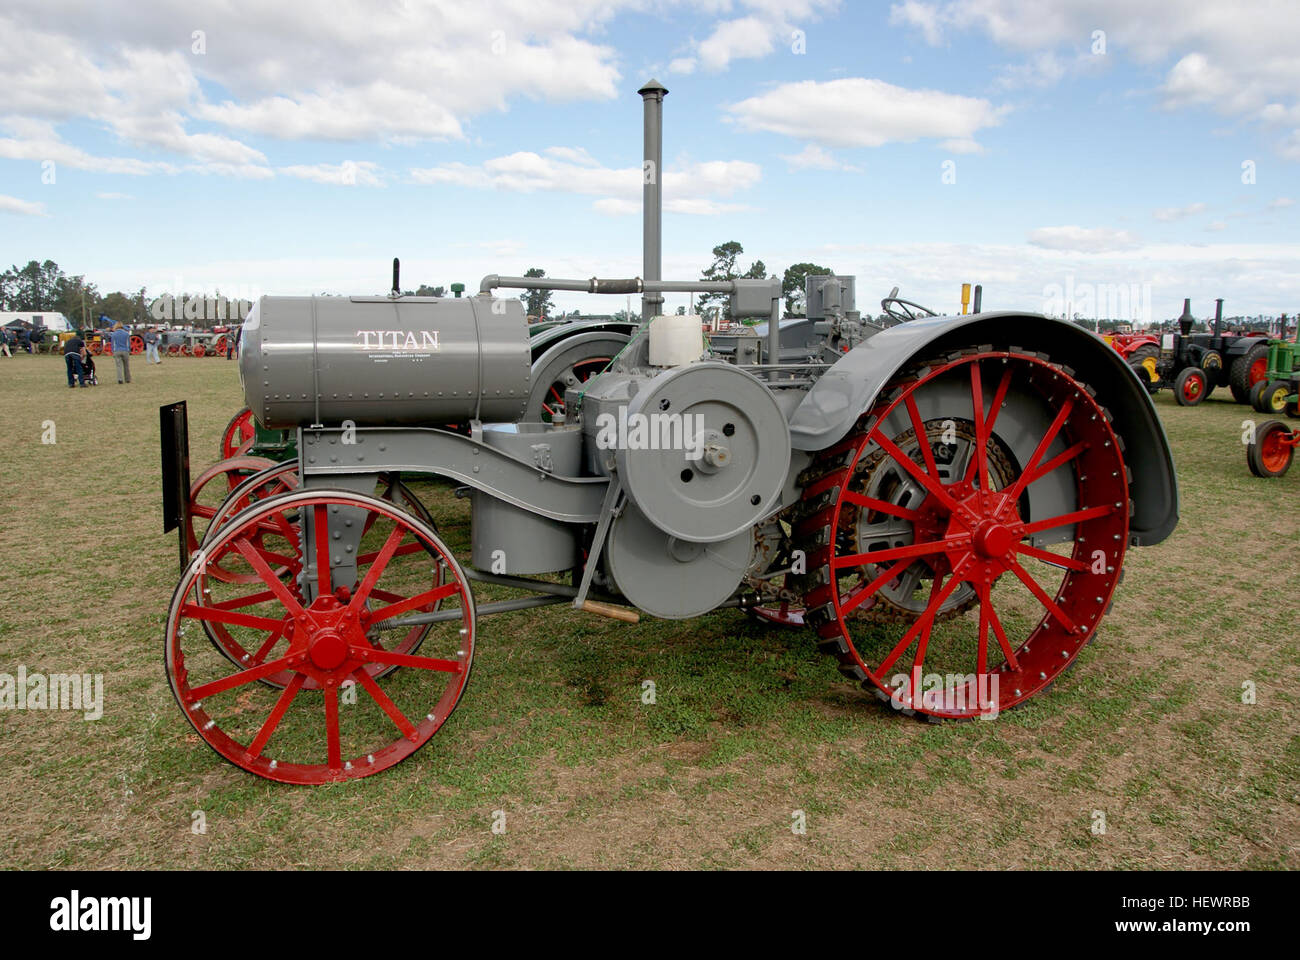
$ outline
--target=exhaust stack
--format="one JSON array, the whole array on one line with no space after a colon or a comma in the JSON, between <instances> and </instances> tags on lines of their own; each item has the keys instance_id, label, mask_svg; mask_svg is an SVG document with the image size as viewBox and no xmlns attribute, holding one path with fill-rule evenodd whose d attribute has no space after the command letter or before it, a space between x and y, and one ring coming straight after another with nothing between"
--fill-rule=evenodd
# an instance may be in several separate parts
<instances>
[{"instance_id":1,"label":"exhaust stack","mask_svg":"<svg viewBox=\"0 0 1300 960\"><path fill-rule=\"evenodd\" d=\"M662 102L668 90L655 79L650 79L638 92L643 98L644 107L643 150L643 262L642 279L646 281L661 281L662 213ZM642 299L642 323L662 312L663 296L657 292L644 292Z\"/></svg>"}]
</instances>

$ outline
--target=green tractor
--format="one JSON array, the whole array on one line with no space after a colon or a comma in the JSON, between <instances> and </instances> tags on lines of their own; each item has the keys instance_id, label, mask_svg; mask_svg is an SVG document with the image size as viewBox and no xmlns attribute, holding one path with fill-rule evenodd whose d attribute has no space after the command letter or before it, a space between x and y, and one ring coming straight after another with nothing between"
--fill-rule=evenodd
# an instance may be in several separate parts
<instances>
[{"instance_id":1,"label":"green tractor","mask_svg":"<svg viewBox=\"0 0 1300 960\"><path fill-rule=\"evenodd\" d=\"M1286 413L1288 417L1300 418L1300 343L1284 340L1269 340L1267 359L1267 374L1250 388L1249 402L1254 409L1262 413ZM1300 338L1300 329L1296 335Z\"/></svg>"}]
</instances>

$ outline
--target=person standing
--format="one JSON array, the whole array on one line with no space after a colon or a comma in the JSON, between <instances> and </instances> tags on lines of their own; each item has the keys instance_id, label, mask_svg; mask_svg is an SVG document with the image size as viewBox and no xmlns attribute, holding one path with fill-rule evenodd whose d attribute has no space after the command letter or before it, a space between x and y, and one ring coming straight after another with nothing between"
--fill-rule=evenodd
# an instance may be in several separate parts
<instances>
[{"instance_id":1,"label":"person standing","mask_svg":"<svg viewBox=\"0 0 1300 960\"><path fill-rule=\"evenodd\" d=\"M112 351L117 373L118 383L131 383L131 378L129 366L130 342L130 336L119 321L113 327L111 337Z\"/></svg>"},{"instance_id":2,"label":"person standing","mask_svg":"<svg viewBox=\"0 0 1300 960\"><path fill-rule=\"evenodd\" d=\"M75 388L74 377L81 387L86 387L85 370L81 359L85 349L85 344L79 335L75 335L64 343L64 353L68 384L69 388Z\"/></svg>"},{"instance_id":3,"label":"person standing","mask_svg":"<svg viewBox=\"0 0 1300 960\"><path fill-rule=\"evenodd\" d=\"M144 334L144 339L146 347L146 362L161 363L161 361L158 350L159 336L155 327L150 326Z\"/></svg>"},{"instance_id":4,"label":"person standing","mask_svg":"<svg viewBox=\"0 0 1300 960\"><path fill-rule=\"evenodd\" d=\"M6 357L12 358L12 353L10 347L10 332L8 328L0 327L0 349Z\"/></svg>"}]
</instances>

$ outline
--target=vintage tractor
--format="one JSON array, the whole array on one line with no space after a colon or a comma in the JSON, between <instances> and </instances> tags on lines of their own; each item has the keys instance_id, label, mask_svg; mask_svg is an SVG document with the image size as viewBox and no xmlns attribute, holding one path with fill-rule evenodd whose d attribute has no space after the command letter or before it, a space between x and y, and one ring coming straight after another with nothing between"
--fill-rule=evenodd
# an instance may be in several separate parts
<instances>
[{"instance_id":1,"label":"vintage tractor","mask_svg":"<svg viewBox=\"0 0 1300 960\"><path fill-rule=\"evenodd\" d=\"M473 297L261 297L243 327L240 372L247 404L261 427L293 434L295 457L239 479L185 565L164 624L165 672L180 709L202 739L229 762L271 780L310 785L369 776L410 756L446 723L468 683L483 618L556 603L624 622L798 605L800 622L847 676L904 713L936 720L989 716L1022 703L1057 681L1097 631L1119 586L1126 549L1161 542L1178 523L1178 497L1171 453L1145 387L1116 352L1079 326L1017 311L933 317L909 310L894 327L877 326L857 313L853 277L808 277L808 316L781 321L781 280L660 280L660 185L645 184L642 278L540 279L487 275ZM535 352L520 301L496 291L530 288L641 296L644 322L633 331L578 330ZM400 477L440 476L466 490L473 519L467 556L455 556ZM663 293L723 293L733 318L767 321L704 340L699 317L661 315ZM662 86L643 87L647 169L660 169Z\"/></svg>"},{"instance_id":2,"label":"vintage tractor","mask_svg":"<svg viewBox=\"0 0 1300 960\"><path fill-rule=\"evenodd\" d=\"M1267 366L1266 375L1251 388L1250 403L1260 413L1280 413L1284 411L1290 417L1300 417L1300 343L1294 340L1276 339L1268 342ZM1300 330L1296 335L1300 339Z\"/></svg>"},{"instance_id":3,"label":"vintage tractor","mask_svg":"<svg viewBox=\"0 0 1300 960\"><path fill-rule=\"evenodd\" d=\"M1116 346L1136 370L1151 392L1167 387L1172 389L1179 405L1194 406L1206 398L1217 386L1228 386L1236 403L1249 403L1252 389L1267 378L1268 342L1260 332L1226 333L1222 330L1223 299L1216 300L1216 312L1211 333L1192 334L1193 319L1188 298L1179 322L1179 332L1161 334L1158 350L1153 348L1151 338L1139 335Z\"/></svg>"}]
</instances>

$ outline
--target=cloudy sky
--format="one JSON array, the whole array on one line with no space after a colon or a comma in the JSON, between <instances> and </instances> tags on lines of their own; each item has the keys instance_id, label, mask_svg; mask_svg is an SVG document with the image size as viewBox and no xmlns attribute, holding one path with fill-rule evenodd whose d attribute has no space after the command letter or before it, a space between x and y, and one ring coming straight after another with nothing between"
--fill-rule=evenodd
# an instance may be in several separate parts
<instances>
[{"instance_id":1,"label":"cloudy sky","mask_svg":"<svg viewBox=\"0 0 1300 960\"><path fill-rule=\"evenodd\" d=\"M671 90L665 102L665 277L697 277L717 243L735 239L772 271L808 259L858 277L859 304L869 310L895 283L916 300L954 311L961 281L983 283L986 308L1043 309L1070 289L1077 300L1132 290L1156 319L1177 314L1186 295L1199 316L1224 296L1229 315L1300 311L1300 8L1294 0L918 0L874 3L825 0L577 0L112 2L7 0L0 10L0 262L50 258L106 288L216 289L233 294L384 291L391 257L402 257L404 285L445 284L541 266L552 276L631 276L640 273L640 84L653 75ZM622 302L560 297L561 305L616 310Z\"/></svg>"}]
</instances>

